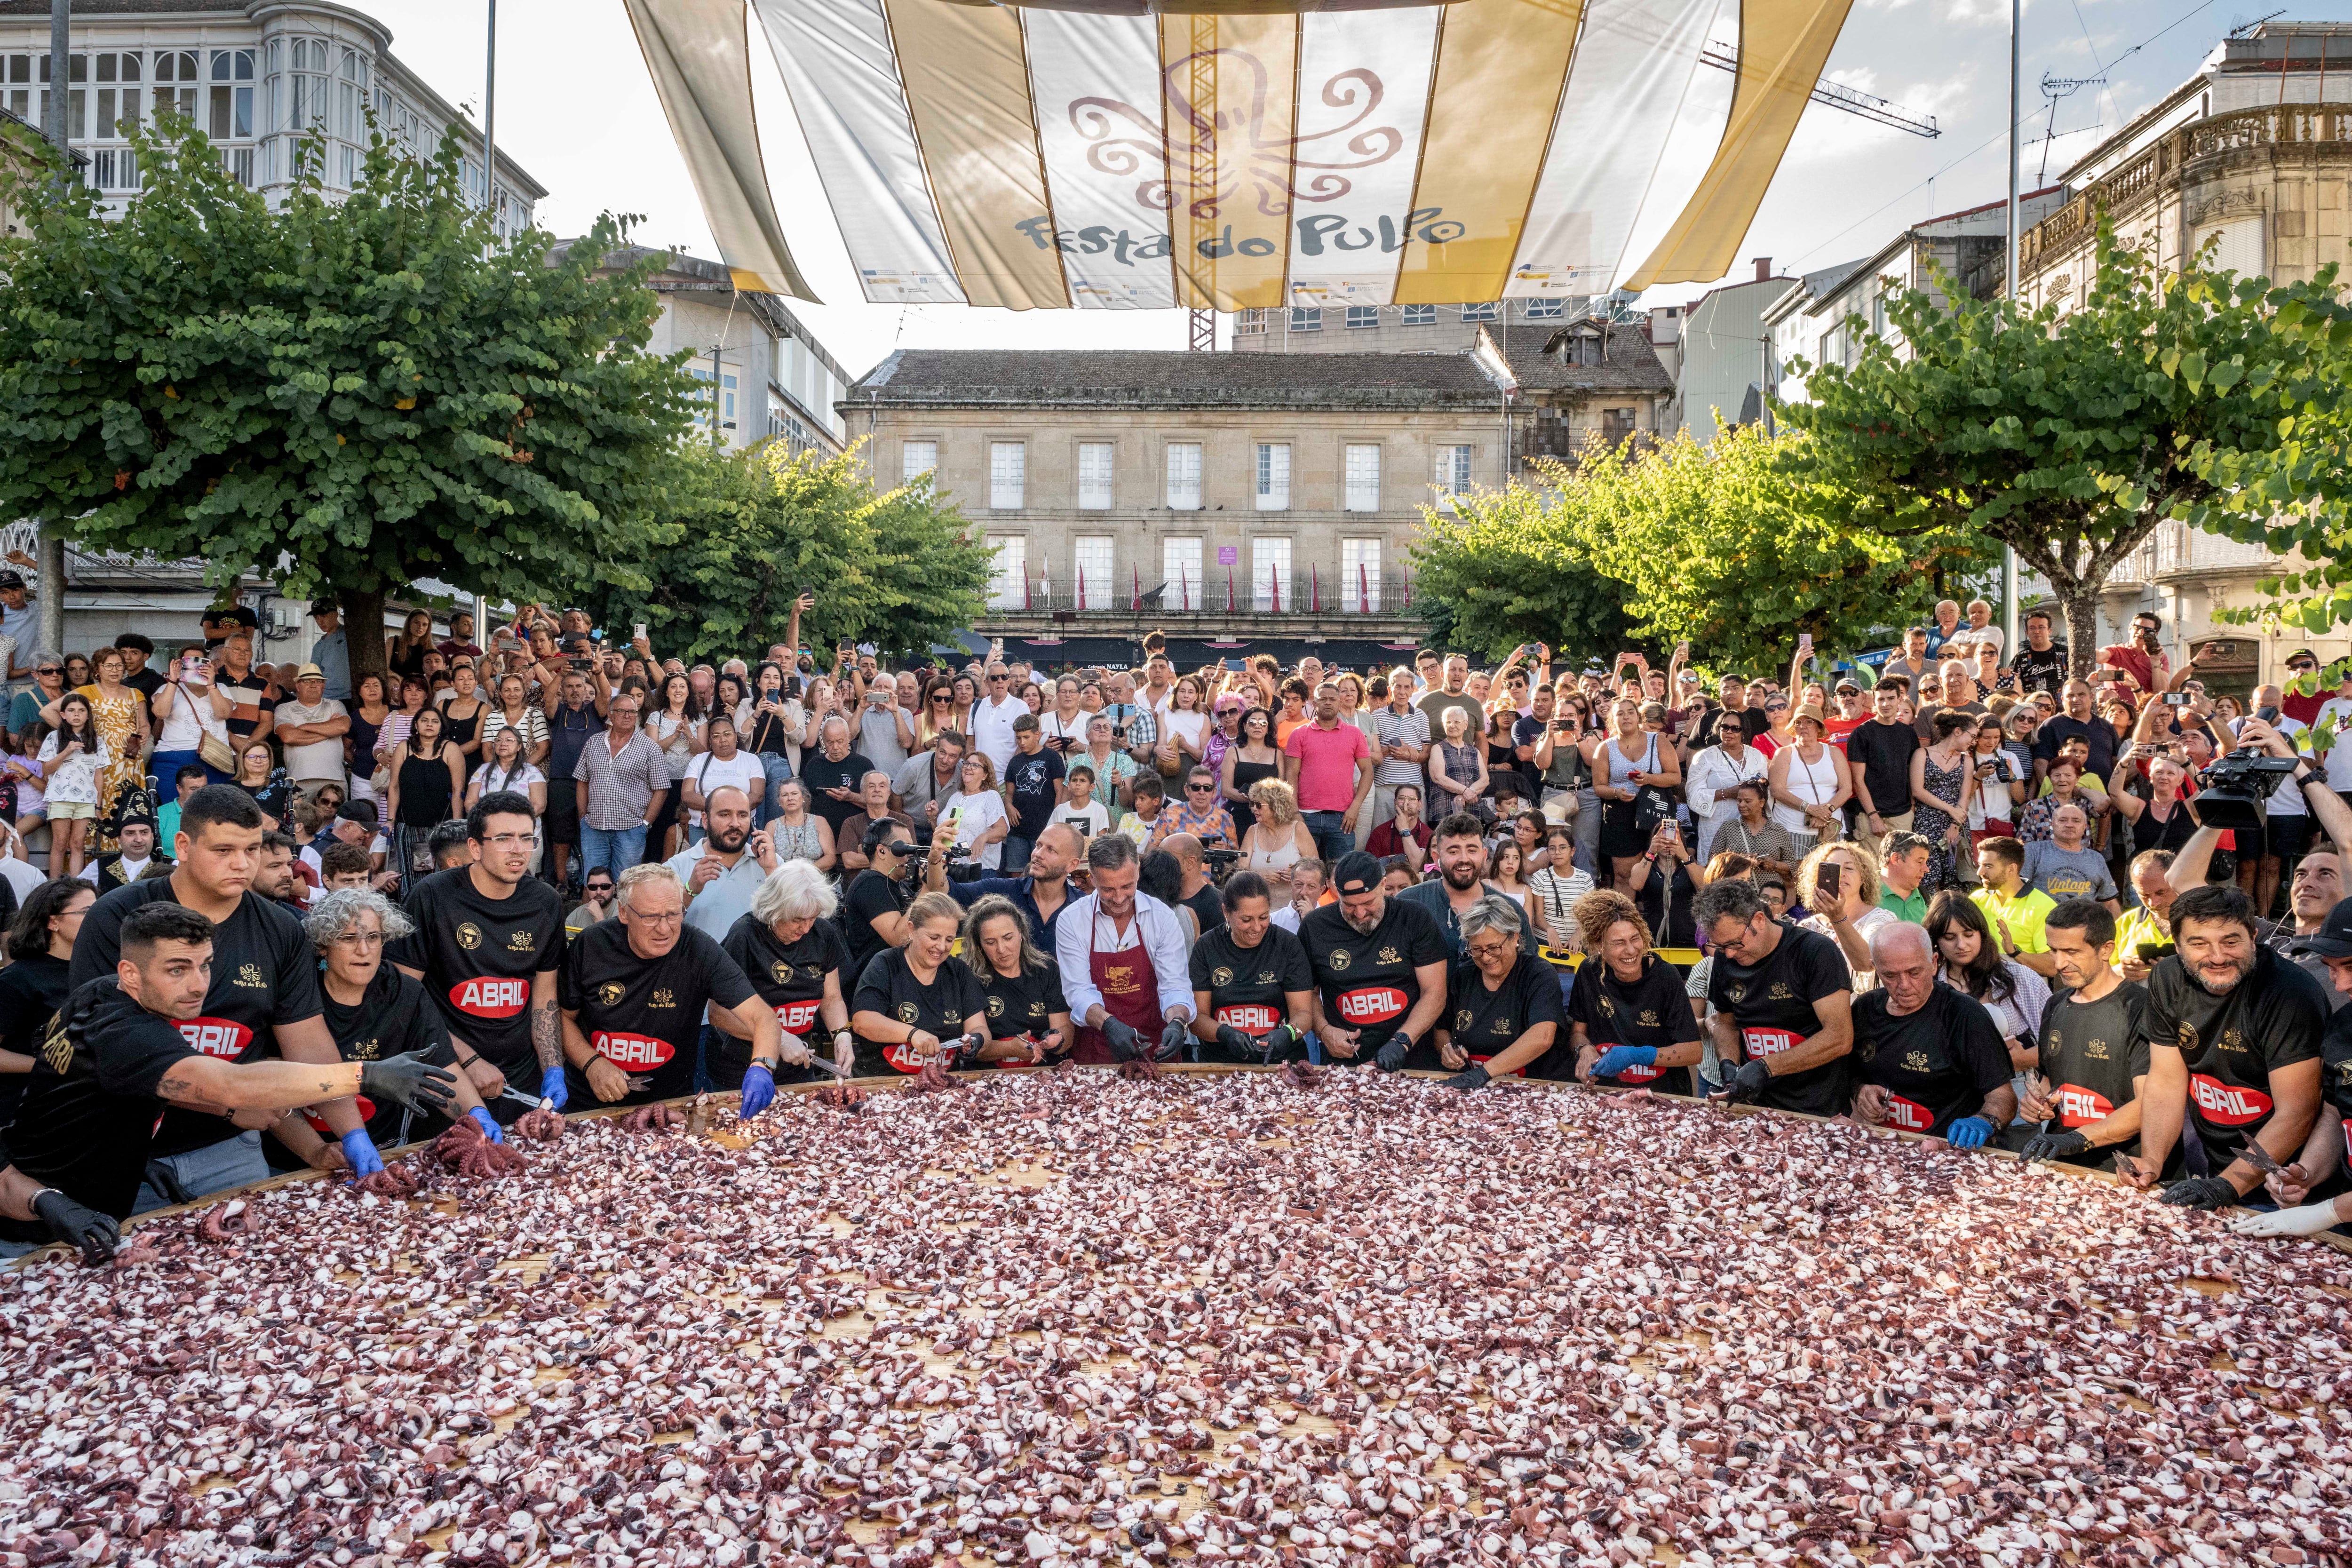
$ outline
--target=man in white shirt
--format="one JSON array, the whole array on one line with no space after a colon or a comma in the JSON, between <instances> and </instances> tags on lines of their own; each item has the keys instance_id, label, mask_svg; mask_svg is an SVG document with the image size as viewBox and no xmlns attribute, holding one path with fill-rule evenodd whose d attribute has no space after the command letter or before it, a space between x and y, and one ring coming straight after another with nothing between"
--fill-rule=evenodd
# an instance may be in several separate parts
<instances>
[{"instance_id":1,"label":"man in white shirt","mask_svg":"<svg viewBox=\"0 0 2352 1568\"><path fill-rule=\"evenodd\" d=\"M1015 720L1029 713L1026 704L1012 693L1009 670L1000 663L992 663L985 676L985 696L973 706L971 722L973 745L992 761L1000 780L1018 748L1013 727Z\"/></svg>"},{"instance_id":2,"label":"man in white shirt","mask_svg":"<svg viewBox=\"0 0 2352 1568\"><path fill-rule=\"evenodd\" d=\"M296 672L294 700L278 704L276 735L284 749L285 767L295 786L308 793L330 783L341 789L347 785L343 742L351 722L345 704L325 696L326 681L323 670L317 664L303 664Z\"/></svg>"},{"instance_id":3,"label":"man in white shirt","mask_svg":"<svg viewBox=\"0 0 2352 1568\"><path fill-rule=\"evenodd\" d=\"M1128 1060L1145 1055L1165 1060L1181 1049L1192 1019L1193 999L1183 926L1169 905L1139 891L1139 861L1134 844L1123 835L1108 834L1092 840L1086 852L1094 891L1072 902L1055 924L1055 943L1069 1013L1080 1025L1071 1059L1083 1065Z\"/></svg>"},{"instance_id":4,"label":"man in white shirt","mask_svg":"<svg viewBox=\"0 0 2352 1568\"><path fill-rule=\"evenodd\" d=\"M1712 858L1714 838L1724 825L1739 816L1733 793L1740 783L1766 777L1769 763L1760 752L1746 743L1746 728L1738 711L1725 710L1719 716L1716 731L1718 743L1702 750L1693 758L1685 784L1685 798L1697 823L1696 859L1702 867Z\"/></svg>"}]
</instances>

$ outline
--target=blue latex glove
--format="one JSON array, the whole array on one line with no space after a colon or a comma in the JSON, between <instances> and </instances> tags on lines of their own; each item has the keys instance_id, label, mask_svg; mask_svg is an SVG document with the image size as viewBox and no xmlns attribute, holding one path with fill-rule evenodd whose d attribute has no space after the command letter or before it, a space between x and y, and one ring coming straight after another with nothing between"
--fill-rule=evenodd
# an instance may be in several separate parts
<instances>
[{"instance_id":1,"label":"blue latex glove","mask_svg":"<svg viewBox=\"0 0 2352 1568\"><path fill-rule=\"evenodd\" d=\"M485 1108L477 1107L469 1110L467 1114L481 1127L487 1139L492 1143L500 1143L504 1142L501 1130Z\"/></svg>"},{"instance_id":2,"label":"blue latex glove","mask_svg":"<svg viewBox=\"0 0 2352 1568\"><path fill-rule=\"evenodd\" d=\"M384 1166L367 1131L362 1127L341 1136L341 1145L351 1168L353 1181L383 1172Z\"/></svg>"},{"instance_id":3,"label":"blue latex glove","mask_svg":"<svg viewBox=\"0 0 2352 1568\"><path fill-rule=\"evenodd\" d=\"M551 1102L549 1108L559 1113L566 1109L568 1096L565 1068L561 1063L544 1070L541 1088L542 1098Z\"/></svg>"},{"instance_id":4,"label":"blue latex glove","mask_svg":"<svg viewBox=\"0 0 2352 1568\"><path fill-rule=\"evenodd\" d=\"M1989 1119L1972 1116L1957 1120L1948 1128L1948 1142L1951 1147L1974 1150L1982 1147L1994 1130Z\"/></svg>"},{"instance_id":5,"label":"blue latex glove","mask_svg":"<svg viewBox=\"0 0 2352 1568\"><path fill-rule=\"evenodd\" d=\"M1594 1079L1614 1079L1631 1066L1654 1067L1658 1048L1615 1044L1606 1048L1598 1058L1592 1069Z\"/></svg>"},{"instance_id":6,"label":"blue latex glove","mask_svg":"<svg viewBox=\"0 0 2352 1568\"><path fill-rule=\"evenodd\" d=\"M747 1069L742 1082L740 1093L740 1118L748 1121L764 1111L773 1100L775 1094L775 1084L772 1071L764 1063L754 1062Z\"/></svg>"}]
</instances>

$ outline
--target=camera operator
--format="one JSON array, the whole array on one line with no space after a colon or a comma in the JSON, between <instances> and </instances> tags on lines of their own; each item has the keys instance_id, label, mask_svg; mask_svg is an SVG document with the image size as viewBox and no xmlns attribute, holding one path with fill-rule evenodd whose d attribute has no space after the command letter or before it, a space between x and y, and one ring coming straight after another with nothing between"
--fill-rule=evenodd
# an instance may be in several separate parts
<instances>
[{"instance_id":1,"label":"camera operator","mask_svg":"<svg viewBox=\"0 0 2352 1568\"><path fill-rule=\"evenodd\" d=\"M866 964L883 950L904 947L910 933L905 916L913 898L918 853L911 829L894 817L874 822L861 846L870 864L851 880L845 900L847 908L844 923L850 961L845 973L862 976Z\"/></svg>"},{"instance_id":2,"label":"camera operator","mask_svg":"<svg viewBox=\"0 0 2352 1568\"><path fill-rule=\"evenodd\" d=\"M1208 849L1201 838L1189 832L1170 834L1160 846L1175 858L1182 873L1178 900L1194 912L1200 931L1204 935L1222 925L1225 917L1224 905L1208 870Z\"/></svg>"},{"instance_id":3,"label":"camera operator","mask_svg":"<svg viewBox=\"0 0 2352 1568\"><path fill-rule=\"evenodd\" d=\"M1084 840L1067 825L1058 824L1041 830L1033 846L1025 875L1015 877L969 877L962 880L950 875L953 835L934 834L924 865L924 888L930 891L946 891L967 910L992 894L1008 899L1022 913L1029 927L1031 942L1047 952L1054 951L1056 925L1065 908L1080 894L1070 879L1070 872L1083 853ZM967 862L960 870L973 871Z\"/></svg>"}]
</instances>

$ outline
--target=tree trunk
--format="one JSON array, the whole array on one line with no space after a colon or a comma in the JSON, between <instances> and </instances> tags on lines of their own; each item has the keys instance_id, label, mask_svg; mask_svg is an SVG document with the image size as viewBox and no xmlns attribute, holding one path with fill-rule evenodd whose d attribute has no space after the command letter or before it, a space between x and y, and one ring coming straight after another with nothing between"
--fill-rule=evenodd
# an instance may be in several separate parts
<instances>
[{"instance_id":1,"label":"tree trunk","mask_svg":"<svg viewBox=\"0 0 2352 1568\"><path fill-rule=\"evenodd\" d=\"M2096 662L2096 649L2099 638L2098 614L2099 584L2087 584L2078 580L2063 585L2054 584L2066 619L2069 658L2069 675L2075 679L2086 679Z\"/></svg>"},{"instance_id":2,"label":"tree trunk","mask_svg":"<svg viewBox=\"0 0 2352 1568\"><path fill-rule=\"evenodd\" d=\"M346 589L341 595L352 689L356 693L358 679L367 674L388 677L383 611L385 595L380 589ZM386 681L386 700L396 708L398 694Z\"/></svg>"}]
</instances>

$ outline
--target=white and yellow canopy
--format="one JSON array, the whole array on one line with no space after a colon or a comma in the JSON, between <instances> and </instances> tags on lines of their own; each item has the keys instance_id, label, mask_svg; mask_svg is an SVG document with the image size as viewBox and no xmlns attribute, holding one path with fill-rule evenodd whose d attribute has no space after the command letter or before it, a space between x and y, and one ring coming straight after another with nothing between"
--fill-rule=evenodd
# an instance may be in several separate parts
<instances>
[{"instance_id":1,"label":"white and yellow canopy","mask_svg":"<svg viewBox=\"0 0 2352 1568\"><path fill-rule=\"evenodd\" d=\"M1728 269L1843 21L1852 0L748 0L765 30L868 301L1043 309L1253 308L1303 304L1453 302L1715 279ZM767 188L752 113L747 0L625 0L653 77L722 252L740 286L814 299L792 258ZM1714 163L1648 258L1622 275L1630 238L1720 7L1737 6L1740 66Z\"/></svg>"}]
</instances>

